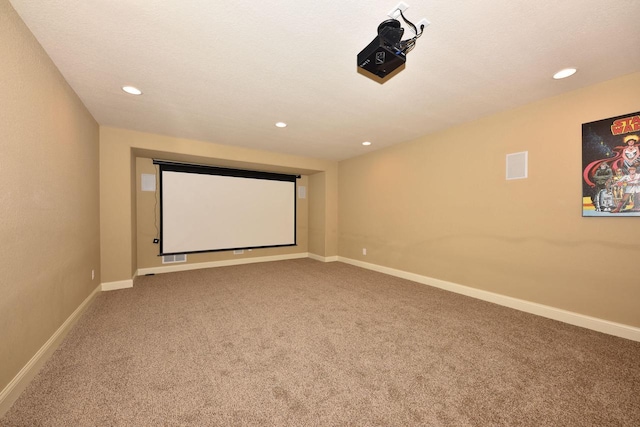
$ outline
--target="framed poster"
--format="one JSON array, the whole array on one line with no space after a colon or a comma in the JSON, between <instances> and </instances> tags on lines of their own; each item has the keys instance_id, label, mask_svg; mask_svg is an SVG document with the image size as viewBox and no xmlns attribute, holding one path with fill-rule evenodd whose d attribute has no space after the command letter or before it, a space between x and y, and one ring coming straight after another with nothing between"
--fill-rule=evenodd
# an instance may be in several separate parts
<instances>
[{"instance_id":1,"label":"framed poster","mask_svg":"<svg viewBox=\"0 0 640 427\"><path fill-rule=\"evenodd\" d=\"M615 217L626 216L640 216L640 112L638 112L582 124L582 146L583 216Z\"/></svg>"}]
</instances>

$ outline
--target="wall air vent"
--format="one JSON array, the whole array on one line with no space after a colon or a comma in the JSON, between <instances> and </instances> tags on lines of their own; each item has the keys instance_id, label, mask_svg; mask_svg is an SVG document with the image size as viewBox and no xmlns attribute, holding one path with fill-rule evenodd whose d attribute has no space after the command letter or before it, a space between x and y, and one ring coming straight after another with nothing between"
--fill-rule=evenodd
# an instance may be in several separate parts
<instances>
[{"instance_id":1,"label":"wall air vent","mask_svg":"<svg viewBox=\"0 0 640 427\"><path fill-rule=\"evenodd\" d=\"M162 258L162 262L163 264L174 263L186 262L187 258L187 254L176 254L174 255L163 255Z\"/></svg>"}]
</instances>

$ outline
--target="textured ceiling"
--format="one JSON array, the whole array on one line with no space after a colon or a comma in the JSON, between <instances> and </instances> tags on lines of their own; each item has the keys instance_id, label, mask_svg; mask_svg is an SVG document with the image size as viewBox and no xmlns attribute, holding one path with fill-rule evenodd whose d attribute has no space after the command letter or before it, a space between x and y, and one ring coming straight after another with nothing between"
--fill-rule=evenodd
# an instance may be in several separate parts
<instances>
[{"instance_id":1,"label":"textured ceiling","mask_svg":"<svg viewBox=\"0 0 640 427\"><path fill-rule=\"evenodd\" d=\"M358 72L355 55L374 39L378 26L399 2L393 0L339 1L280 0L223 2L218 0L11 0L12 4L97 121L103 125L292 154L339 160L405 141L510 108L640 70L640 0L407 0L406 18L415 22L426 17L431 23L407 57L406 68L382 84ZM557 82L550 77L557 71L568 66L579 68L577 75ZM119 89L127 84L139 87L145 94L135 98ZM274 127L277 120L290 124L285 130ZM368 148L360 144L365 140L374 143Z\"/></svg>"}]
</instances>

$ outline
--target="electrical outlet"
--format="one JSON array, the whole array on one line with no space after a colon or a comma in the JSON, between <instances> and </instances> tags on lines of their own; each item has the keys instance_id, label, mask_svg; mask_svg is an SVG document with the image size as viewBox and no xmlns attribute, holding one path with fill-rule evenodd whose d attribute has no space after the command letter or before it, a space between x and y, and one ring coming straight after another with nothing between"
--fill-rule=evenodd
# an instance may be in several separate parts
<instances>
[{"instance_id":1,"label":"electrical outlet","mask_svg":"<svg viewBox=\"0 0 640 427\"><path fill-rule=\"evenodd\" d=\"M388 13L388 16L394 19L398 19L400 16L400 11L405 12L409 7L410 6L403 2L400 2L397 6Z\"/></svg>"},{"instance_id":2,"label":"electrical outlet","mask_svg":"<svg viewBox=\"0 0 640 427\"><path fill-rule=\"evenodd\" d=\"M367 254L367 249L365 248L362 249L362 254L366 256Z\"/></svg>"},{"instance_id":3,"label":"electrical outlet","mask_svg":"<svg viewBox=\"0 0 640 427\"><path fill-rule=\"evenodd\" d=\"M419 32L420 32L420 28L423 24L424 26L423 30L427 28L430 24L430 23L427 19L423 18L418 22L416 26Z\"/></svg>"},{"instance_id":4,"label":"electrical outlet","mask_svg":"<svg viewBox=\"0 0 640 427\"><path fill-rule=\"evenodd\" d=\"M94 280L95 278L95 270L92 269L91 274L91 279Z\"/></svg>"}]
</instances>

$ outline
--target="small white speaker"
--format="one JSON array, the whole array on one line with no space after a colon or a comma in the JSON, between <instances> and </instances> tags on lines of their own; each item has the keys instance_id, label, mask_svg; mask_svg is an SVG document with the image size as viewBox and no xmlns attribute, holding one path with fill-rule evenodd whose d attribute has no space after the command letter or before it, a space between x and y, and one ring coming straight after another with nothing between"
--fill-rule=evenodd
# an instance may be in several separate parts
<instances>
[{"instance_id":1,"label":"small white speaker","mask_svg":"<svg viewBox=\"0 0 640 427\"><path fill-rule=\"evenodd\" d=\"M148 191L155 192L156 190L156 175L154 174L141 174L141 191Z\"/></svg>"},{"instance_id":2,"label":"small white speaker","mask_svg":"<svg viewBox=\"0 0 640 427\"><path fill-rule=\"evenodd\" d=\"M528 177L528 151L523 151L525 152L514 153L506 155L506 179L509 180L519 179L523 179Z\"/></svg>"}]
</instances>

